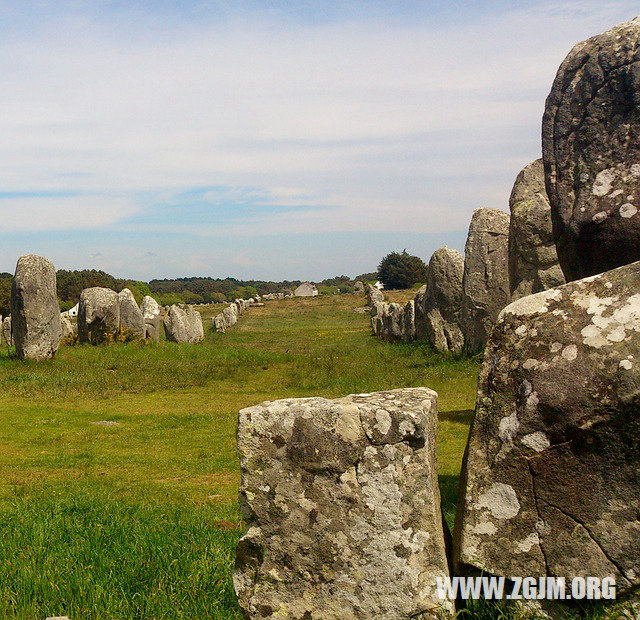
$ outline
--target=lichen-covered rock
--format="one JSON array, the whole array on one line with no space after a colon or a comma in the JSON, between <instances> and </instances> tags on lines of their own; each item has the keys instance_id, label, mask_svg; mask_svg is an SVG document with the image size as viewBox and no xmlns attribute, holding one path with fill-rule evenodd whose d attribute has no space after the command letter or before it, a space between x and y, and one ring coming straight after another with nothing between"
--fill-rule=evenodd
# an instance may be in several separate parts
<instances>
[{"instance_id":1,"label":"lichen-covered rock","mask_svg":"<svg viewBox=\"0 0 640 620\"><path fill-rule=\"evenodd\" d=\"M364 284L363 282L358 280L354 284L354 293L358 294L363 293L364 293L365 289Z\"/></svg>"},{"instance_id":2,"label":"lichen-covered rock","mask_svg":"<svg viewBox=\"0 0 640 620\"><path fill-rule=\"evenodd\" d=\"M143 315L144 319L154 319L161 315L161 309L159 305L155 299L150 296L146 296L142 298L141 307L141 311Z\"/></svg>"},{"instance_id":3,"label":"lichen-covered rock","mask_svg":"<svg viewBox=\"0 0 640 620\"><path fill-rule=\"evenodd\" d=\"M222 313L225 323L226 327L230 327L236 324L238 319L238 312L237 307L234 303L225 308Z\"/></svg>"},{"instance_id":4,"label":"lichen-covered rock","mask_svg":"<svg viewBox=\"0 0 640 620\"><path fill-rule=\"evenodd\" d=\"M200 341L204 338L204 331L200 313L196 311L189 305L172 305L169 310L164 320L165 334L168 341L180 343L187 342L192 343L196 343Z\"/></svg>"},{"instance_id":5,"label":"lichen-covered rock","mask_svg":"<svg viewBox=\"0 0 640 620\"><path fill-rule=\"evenodd\" d=\"M640 19L636 18L576 45L560 66L547 101L543 121L543 154L547 190L551 204L555 238L560 263L568 281L599 273L640 259L640 113Z\"/></svg>"},{"instance_id":6,"label":"lichen-covered rock","mask_svg":"<svg viewBox=\"0 0 640 620\"><path fill-rule=\"evenodd\" d=\"M401 338L404 341L408 342L414 340L416 335L415 320L415 300L408 300L403 308L403 326Z\"/></svg>"},{"instance_id":7,"label":"lichen-covered rock","mask_svg":"<svg viewBox=\"0 0 640 620\"><path fill-rule=\"evenodd\" d=\"M57 299L56 272L53 263L46 258L34 255L23 255L18 260L12 287L11 298L12 333L17 355L19 359L47 360L53 357L59 346L61 337L60 311Z\"/></svg>"},{"instance_id":8,"label":"lichen-covered rock","mask_svg":"<svg viewBox=\"0 0 640 620\"><path fill-rule=\"evenodd\" d=\"M215 332L221 333L225 333L227 328L226 321L224 315L221 313L212 318L212 326Z\"/></svg>"},{"instance_id":9,"label":"lichen-covered rock","mask_svg":"<svg viewBox=\"0 0 640 620\"><path fill-rule=\"evenodd\" d=\"M238 545L234 582L239 603L249 618L310 618L322 620L435 618L443 603L436 595L436 577L448 576L436 465L437 394L425 387L351 396L334 400L319 398L291 399L269 402L240 411L237 435L242 477L239 500L249 529ZM452 611L451 602L444 601L445 609Z\"/></svg>"},{"instance_id":10,"label":"lichen-covered rock","mask_svg":"<svg viewBox=\"0 0 640 620\"><path fill-rule=\"evenodd\" d=\"M377 336L382 336L383 332L383 317L385 309L386 304L382 302L374 302L371 306L370 313L372 329L373 334Z\"/></svg>"},{"instance_id":11,"label":"lichen-covered rock","mask_svg":"<svg viewBox=\"0 0 640 620\"><path fill-rule=\"evenodd\" d=\"M538 292L559 286L566 282L558 261L556 247L552 229L551 210L544 183L544 172L542 160L538 159L525 167L519 174L513 187L509 202L511 214L509 236L509 270L511 301Z\"/></svg>"},{"instance_id":12,"label":"lichen-covered rock","mask_svg":"<svg viewBox=\"0 0 640 620\"><path fill-rule=\"evenodd\" d=\"M96 345L110 340L117 334L120 324L120 304L118 294L111 289L100 287L93 287L81 291L78 313L78 337L80 341Z\"/></svg>"},{"instance_id":13,"label":"lichen-covered rock","mask_svg":"<svg viewBox=\"0 0 640 620\"><path fill-rule=\"evenodd\" d=\"M60 318L61 324L61 343L74 337L77 332L77 327L71 321L68 316L61 314Z\"/></svg>"},{"instance_id":14,"label":"lichen-covered rock","mask_svg":"<svg viewBox=\"0 0 640 620\"><path fill-rule=\"evenodd\" d=\"M464 459L457 514L455 560L459 568L468 565L494 575L539 575L616 577L618 598L640 585L640 333L640 263L633 264L519 299L503 310L485 351L474 418Z\"/></svg>"},{"instance_id":15,"label":"lichen-covered rock","mask_svg":"<svg viewBox=\"0 0 640 620\"><path fill-rule=\"evenodd\" d=\"M162 328L163 330L163 324L162 317L159 315L153 318L145 318L144 333L144 340L151 340L155 342L159 342L161 338Z\"/></svg>"},{"instance_id":16,"label":"lichen-covered rock","mask_svg":"<svg viewBox=\"0 0 640 620\"><path fill-rule=\"evenodd\" d=\"M11 315L4 317L2 324L3 337L7 346L13 346L13 339L11 325Z\"/></svg>"},{"instance_id":17,"label":"lichen-covered rock","mask_svg":"<svg viewBox=\"0 0 640 620\"><path fill-rule=\"evenodd\" d=\"M416 338L428 340L436 350L441 351L461 352L464 344L464 339L461 327L462 289L462 283L464 267L464 258L455 250L444 247L436 251L432 256L429 262L427 279L428 287L420 290L415 299L415 310Z\"/></svg>"},{"instance_id":18,"label":"lichen-covered rock","mask_svg":"<svg viewBox=\"0 0 640 620\"><path fill-rule=\"evenodd\" d=\"M368 283L365 285L365 289L366 301L367 305L372 307L374 303L379 302L384 302L384 296L383 292L376 287Z\"/></svg>"},{"instance_id":19,"label":"lichen-covered rock","mask_svg":"<svg viewBox=\"0 0 640 620\"><path fill-rule=\"evenodd\" d=\"M145 321L144 316L134 297L133 293L126 287L118 294L120 306L120 328L131 337L141 339L145 338Z\"/></svg>"},{"instance_id":20,"label":"lichen-covered rock","mask_svg":"<svg viewBox=\"0 0 640 620\"><path fill-rule=\"evenodd\" d=\"M471 352L479 351L484 347L499 313L510 302L508 260L509 215L499 210L487 208L480 208L475 211L472 217L465 247L465 257L463 279L462 315L461 319L466 349Z\"/></svg>"}]
</instances>

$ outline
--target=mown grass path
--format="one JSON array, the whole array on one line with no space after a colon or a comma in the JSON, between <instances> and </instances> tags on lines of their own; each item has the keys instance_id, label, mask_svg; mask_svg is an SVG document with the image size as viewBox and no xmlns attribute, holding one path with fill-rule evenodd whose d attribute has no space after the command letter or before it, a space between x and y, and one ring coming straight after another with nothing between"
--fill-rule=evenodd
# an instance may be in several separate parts
<instances>
[{"instance_id":1,"label":"mown grass path","mask_svg":"<svg viewBox=\"0 0 640 620\"><path fill-rule=\"evenodd\" d=\"M368 315L353 311L364 303L361 296L276 300L261 308L251 308L227 334L213 334L206 320L206 341L198 345L116 345L108 347L77 346L62 349L53 362L40 364L18 362L5 353L0 358L0 618L39 619L52 615L68 615L74 620L239 618L230 578L235 546L243 527L237 506L238 466L235 450L235 423L238 409L265 400L316 395L328 397L402 387L428 386L440 394L439 466L446 514L452 520L459 469L475 397L478 362L435 354L422 345L381 343L369 335ZM100 421L118 422L112 426L95 425Z\"/></svg>"}]
</instances>

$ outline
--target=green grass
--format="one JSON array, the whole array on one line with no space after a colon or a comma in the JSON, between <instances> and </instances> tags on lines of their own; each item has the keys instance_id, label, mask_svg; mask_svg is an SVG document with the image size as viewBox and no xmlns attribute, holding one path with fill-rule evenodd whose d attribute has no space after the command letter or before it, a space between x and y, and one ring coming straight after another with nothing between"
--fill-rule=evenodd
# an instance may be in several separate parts
<instances>
[{"instance_id":1,"label":"green grass","mask_svg":"<svg viewBox=\"0 0 640 620\"><path fill-rule=\"evenodd\" d=\"M236 501L239 476L235 445L235 426L238 409L264 400L315 395L328 397L402 387L428 386L440 394L439 465L444 509L450 523L453 517L458 476L476 391L477 361L435 354L421 344L387 344L370 337L368 315L352 311L363 303L361 296L345 296L274 301L261 308L252 308L225 334L213 334L206 320L206 341L194 346L169 343L116 345L108 347L75 346L61 349L53 361L41 364L20 362L3 353L0 357L0 618L41 619L49 615L68 615L74 619L239 618L230 578L235 546L243 528ZM91 424L103 420L119 422L115 427ZM204 310L210 317L218 307Z\"/></svg>"}]
</instances>

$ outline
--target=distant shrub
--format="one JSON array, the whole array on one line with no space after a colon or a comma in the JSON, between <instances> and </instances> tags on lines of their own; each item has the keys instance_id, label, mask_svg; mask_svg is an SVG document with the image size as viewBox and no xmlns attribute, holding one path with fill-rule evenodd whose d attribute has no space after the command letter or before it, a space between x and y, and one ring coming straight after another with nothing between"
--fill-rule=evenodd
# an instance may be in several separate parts
<instances>
[{"instance_id":1,"label":"distant shrub","mask_svg":"<svg viewBox=\"0 0 640 620\"><path fill-rule=\"evenodd\" d=\"M72 300L68 301L64 301L59 298L58 297L58 302L59 308L61 312L65 312L69 310L73 307L75 306L75 304Z\"/></svg>"},{"instance_id":2,"label":"distant shrub","mask_svg":"<svg viewBox=\"0 0 640 620\"><path fill-rule=\"evenodd\" d=\"M177 293L165 293L156 296L156 299L160 305L164 306L176 304L184 303L183 299L181 295Z\"/></svg>"},{"instance_id":3,"label":"distant shrub","mask_svg":"<svg viewBox=\"0 0 640 620\"><path fill-rule=\"evenodd\" d=\"M317 288L319 296L320 295L333 295L338 294L339 290L337 286L322 285L318 285Z\"/></svg>"},{"instance_id":4,"label":"distant shrub","mask_svg":"<svg viewBox=\"0 0 640 620\"><path fill-rule=\"evenodd\" d=\"M227 298L231 301L235 299L249 299L258 295L258 290L253 286L242 286L234 289Z\"/></svg>"},{"instance_id":5,"label":"distant shrub","mask_svg":"<svg viewBox=\"0 0 640 620\"><path fill-rule=\"evenodd\" d=\"M149 287L145 282L139 281L127 281L124 288L129 288L134 296L137 303L140 304L144 296L151 296L151 291Z\"/></svg>"},{"instance_id":6,"label":"distant shrub","mask_svg":"<svg viewBox=\"0 0 640 620\"><path fill-rule=\"evenodd\" d=\"M204 297L200 295L189 290L184 290L181 294L184 303L191 304L197 304L204 303Z\"/></svg>"},{"instance_id":7,"label":"distant shrub","mask_svg":"<svg viewBox=\"0 0 640 620\"><path fill-rule=\"evenodd\" d=\"M427 265L418 257L410 255L405 250L401 253L397 252L392 252L383 258L378 268L378 278L383 284L386 289L407 289L420 282L425 282L427 277Z\"/></svg>"}]
</instances>

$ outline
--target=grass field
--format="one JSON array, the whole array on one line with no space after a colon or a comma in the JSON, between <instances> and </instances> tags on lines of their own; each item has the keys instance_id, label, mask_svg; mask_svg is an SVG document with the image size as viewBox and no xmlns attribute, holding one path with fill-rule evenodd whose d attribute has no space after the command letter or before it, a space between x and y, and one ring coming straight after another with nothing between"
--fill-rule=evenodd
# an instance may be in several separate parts
<instances>
[{"instance_id":1,"label":"grass field","mask_svg":"<svg viewBox=\"0 0 640 620\"><path fill-rule=\"evenodd\" d=\"M402 387L428 386L440 394L439 470L447 519L452 521L459 470L475 398L478 362L435 354L420 344L387 344L370 337L368 314L353 312L364 303L361 295L332 297L287 299L251 309L225 334L211 334L210 321L205 321L206 341L195 346L169 343L65 347L51 363L18 362L6 352L0 356L0 618L43 619L48 615L68 615L74 620L239 618L231 581L235 545L244 528L237 507L238 470L234 433L238 409L269 399L317 395L328 397ZM392 300L403 301L407 294L392 294Z\"/></svg>"}]
</instances>

